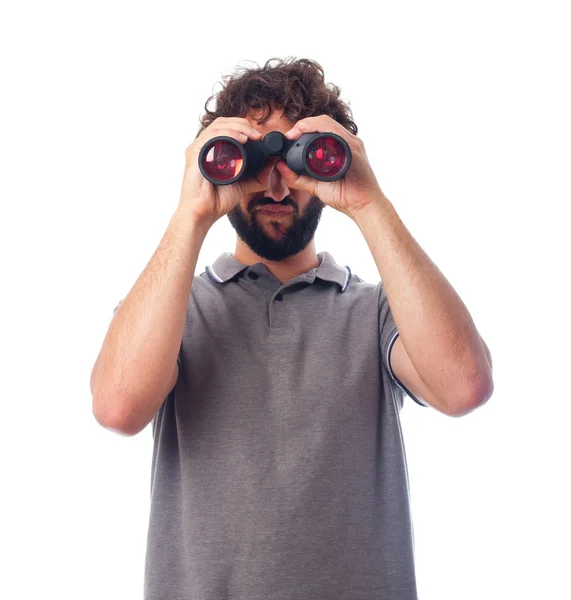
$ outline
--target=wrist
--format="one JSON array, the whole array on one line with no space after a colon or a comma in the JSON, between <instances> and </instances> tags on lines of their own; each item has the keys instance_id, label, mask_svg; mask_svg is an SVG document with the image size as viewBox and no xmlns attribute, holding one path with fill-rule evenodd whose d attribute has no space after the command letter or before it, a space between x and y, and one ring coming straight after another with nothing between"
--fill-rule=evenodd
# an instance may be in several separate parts
<instances>
[{"instance_id":1,"label":"wrist","mask_svg":"<svg viewBox=\"0 0 571 600\"><path fill-rule=\"evenodd\" d=\"M391 203L382 192L372 197L366 205L363 205L357 209L352 210L349 216L358 224L361 222L365 222L372 218L380 212L378 211L390 211L395 209Z\"/></svg>"},{"instance_id":2,"label":"wrist","mask_svg":"<svg viewBox=\"0 0 571 600\"><path fill-rule=\"evenodd\" d=\"M187 227L191 227L194 229L203 230L205 234L215 222L217 220L210 216L205 216L199 215L192 211L179 205L171 217L171 221L175 221L183 224Z\"/></svg>"},{"instance_id":3,"label":"wrist","mask_svg":"<svg viewBox=\"0 0 571 600\"><path fill-rule=\"evenodd\" d=\"M215 219L201 216L179 206L172 215L170 221L171 225L181 228L186 231L191 231L199 233L204 238L215 221Z\"/></svg>"}]
</instances>

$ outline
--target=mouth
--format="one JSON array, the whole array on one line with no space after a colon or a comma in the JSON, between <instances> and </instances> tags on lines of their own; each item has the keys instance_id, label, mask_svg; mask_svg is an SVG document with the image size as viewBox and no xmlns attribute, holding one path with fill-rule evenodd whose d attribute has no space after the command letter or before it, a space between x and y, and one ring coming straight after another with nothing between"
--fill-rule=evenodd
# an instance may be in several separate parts
<instances>
[{"instance_id":1,"label":"mouth","mask_svg":"<svg viewBox=\"0 0 571 600\"><path fill-rule=\"evenodd\" d=\"M289 206L271 206L267 205L257 209L260 213L269 215L274 216L284 215L289 214L293 212L293 208Z\"/></svg>"}]
</instances>

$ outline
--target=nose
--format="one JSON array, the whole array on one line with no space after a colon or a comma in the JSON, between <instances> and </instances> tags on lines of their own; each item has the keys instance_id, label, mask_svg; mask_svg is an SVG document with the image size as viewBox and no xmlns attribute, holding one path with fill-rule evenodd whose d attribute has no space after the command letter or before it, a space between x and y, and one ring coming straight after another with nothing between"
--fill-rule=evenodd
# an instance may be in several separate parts
<instances>
[{"instance_id":1,"label":"nose","mask_svg":"<svg viewBox=\"0 0 571 600\"><path fill-rule=\"evenodd\" d=\"M289 195L290 190L285 184L284 180L280 172L275 165L281 158L275 157L271 157L267 160L272 163L272 166L270 174L269 188L265 191L265 196L271 198L276 202L280 202Z\"/></svg>"}]
</instances>

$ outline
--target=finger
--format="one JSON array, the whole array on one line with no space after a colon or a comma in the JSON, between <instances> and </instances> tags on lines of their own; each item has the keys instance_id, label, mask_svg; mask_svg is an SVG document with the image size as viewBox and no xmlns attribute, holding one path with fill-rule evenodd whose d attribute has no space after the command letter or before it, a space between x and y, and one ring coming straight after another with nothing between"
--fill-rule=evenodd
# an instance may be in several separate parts
<instances>
[{"instance_id":1,"label":"finger","mask_svg":"<svg viewBox=\"0 0 571 600\"><path fill-rule=\"evenodd\" d=\"M298 120L291 129L284 134L286 138L291 139L296 137L302 133L313 132L326 132L331 131L334 126L336 129L335 121L322 119L322 114L318 116L310 117Z\"/></svg>"},{"instance_id":2,"label":"finger","mask_svg":"<svg viewBox=\"0 0 571 600\"><path fill-rule=\"evenodd\" d=\"M287 139L296 139L304 133L310 133L317 132L324 133L331 132L336 133L342 137L347 141L351 140L353 141L357 139L354 135L339 123L326 115L319 115L317 116L304 118L295 123L294 127L284 134Z\"/></svg>"},{"instance_id":3,"label":"finger","mask_svg":"<svg viewBox=\"0 0 571 600\"><path fill-rule=\"evenodd\" d=\"M247 139L251 139L255 141L262 139L262 134L256 130L250 125L247 123L236 123L218 123L213 127L214 123L202 133L207 134L208 137L215 137L208 134L208 133L232 130L239 132L245 135ZM221 135L219 132L215 135Z\"/></svg>"},{"instance_id":4,"label":"finger","mask_svg":"<svg viewBox=\"0 0 571 600\"><path fill-rule=\"evenodd\" d=\"M244 123L248 125L251 123L246 118L242 117L226 117L220 116L215 119L215 121L222 122L237 122Z\"/></svg>"},{"instance_id":5,"label":"finger","mask_svg":"<svg viewBox=\"0 0 571 600\"><path fill-rule=\"evenodd\" d=\"M224 128L214 128L210 130L210 134L206 140L207 144L210 140L220 136L227 136L237 140L238 141L243 144L249 139L247 133L236 129Z\"/></svg>"},{"instance_id":6,"label":"finger","mask_svg":"<svg viewBox=\"0 0 571 600\"><path fill-rule=\"evenodd\" d=\"M252 193L268 189L270 185L270 177L273 167L273 165L269 160L260 171L253 176L242 180L242 184L245 194Z\"/></svg>"},{"instance_id":7,"label":"finger","mask_svg":"<svg viewBox=\"0 0 571 600\"><path fill-rule=\"evenodd\" d=\"M262 134L255 129L246 118L234 117L220 117L215 120L217 121L221 121L224 125L233 127L236 126L240 131L247 132L255 132L256 136L252 136L248 133L249 137L252 137L252 139L257 136L262 138Z\"/></svg>"}]
</instances>

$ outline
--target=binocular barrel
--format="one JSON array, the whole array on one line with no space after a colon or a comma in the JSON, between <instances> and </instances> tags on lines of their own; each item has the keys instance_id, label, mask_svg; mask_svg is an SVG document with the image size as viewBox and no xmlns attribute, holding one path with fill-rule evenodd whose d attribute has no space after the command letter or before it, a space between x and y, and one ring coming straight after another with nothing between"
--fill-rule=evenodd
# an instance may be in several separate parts
<instances>
[{"instance_id":1,"label":"binocular barrel","mask_svg":"<svg viewBox=\"0 0 571 600\"><path fill-rule=\"evenodd\" d=\"M216 185L227 185L256 174L264 167L269 157L278 156L285 160L289 168L298 174L303 174L321 181L334 181L344 176L351 163L351 151L346 141L335 133L304 133L296 140L289 140L280 131L273 131L266 134L262 140L256 141L248 140L243 144L228 136L217 136L207 141L200 151L198 159L201 172L206 179Z\"/></svg>"}]
</instances>

